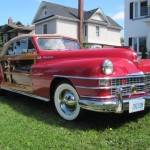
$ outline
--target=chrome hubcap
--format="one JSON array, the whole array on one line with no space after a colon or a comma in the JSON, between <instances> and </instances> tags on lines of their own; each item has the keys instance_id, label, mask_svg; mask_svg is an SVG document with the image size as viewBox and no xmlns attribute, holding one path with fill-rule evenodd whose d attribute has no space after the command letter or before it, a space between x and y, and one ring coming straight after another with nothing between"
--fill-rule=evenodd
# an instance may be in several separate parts
<instances>
[{"instance_id":1,"label":"chrome hubcap","mask_svg":"<svg viewBox=\"0 0 150 150\"><path fill-rule=\"evenodd\" d=\"M75 111L77 107L77 102L75 97L73 93L70 92L72 91L67 91L65 90L61 92L59 98L60 103L60 107L65 114L70 115L74 114Z\"/></svg>"}]
</instances>

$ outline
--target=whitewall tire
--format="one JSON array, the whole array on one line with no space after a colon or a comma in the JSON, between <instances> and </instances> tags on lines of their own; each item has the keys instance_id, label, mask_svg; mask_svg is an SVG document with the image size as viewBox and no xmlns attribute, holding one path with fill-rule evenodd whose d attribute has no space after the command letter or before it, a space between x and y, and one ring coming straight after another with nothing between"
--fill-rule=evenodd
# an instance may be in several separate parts
<instances>
[{"instance_id":1,"label":"whitewall tire","mask_svg":"<svg viewBox=\"0 0 150 150\"><path fill-rule=\"evenodd\" d=\"M58 113L63 119L68 120L75 120L79 115L80 111L80 107L78 101L79 101L79 97L78 94L74 88L74 87L69 84L65 83L61 83L63 84L58 85L55 91L54 96L54 102L56 109Z\"/></svg>"}]
</instances>

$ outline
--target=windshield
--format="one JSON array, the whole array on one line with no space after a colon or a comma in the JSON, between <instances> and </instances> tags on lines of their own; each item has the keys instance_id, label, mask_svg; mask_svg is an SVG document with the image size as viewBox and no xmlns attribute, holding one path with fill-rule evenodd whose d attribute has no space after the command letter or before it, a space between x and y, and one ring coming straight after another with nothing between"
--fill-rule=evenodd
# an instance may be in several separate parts
<instances>
[{"instance_id":1,"label":"windshield","mask_svg":"<svg viewBox=\"0 0 150 150\"><path fill-rule=\"evenodd\" d=\"M65 45L67 49L73 50L78 49L80 49L80 44L76 41L67 39L63 39Z\"/></svg>"},{"instance_id":2,"label":"windshield","mask_svg":"<svg viewBox=\"0 0 150 150\"><path fill-rule=\"evenodd\" d=\"M66 50L69 50L80 49L80 46L78 42L73 40L68 39L56 38L41 38L37 39L37 42L41 50L64 50L62 51Z\"/></svg>"},{"instance_id":3,"label":"windshield","mask_svg":"<svg viewBox=\"0 0 150 150\"><path fill-rule=\"evenodd\" d=\"M66 48L62 40L63 39L59 39L47 38L39 38L41 39L37 39L37 42L40 48L40 49L45 50L62 50L66 49Z\"/></svg>"}]
</instances>

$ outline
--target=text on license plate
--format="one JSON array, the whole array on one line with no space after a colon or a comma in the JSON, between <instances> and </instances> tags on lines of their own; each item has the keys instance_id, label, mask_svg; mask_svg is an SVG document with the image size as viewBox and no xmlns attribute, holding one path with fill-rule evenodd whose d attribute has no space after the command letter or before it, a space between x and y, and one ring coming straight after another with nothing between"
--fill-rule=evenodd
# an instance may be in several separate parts
<instances>
[{"instance_id":1,"label":"text on license plate","mask_svg":"<svg viewBox=\"0 0 150 150\"><path fill-rule=\"evenodd\" d=\"M142 99L133 101L131 100L129 103L129 113L135 113L133 112L143 111L145 107L145 99Z\"/></svg>"}]
</instances>

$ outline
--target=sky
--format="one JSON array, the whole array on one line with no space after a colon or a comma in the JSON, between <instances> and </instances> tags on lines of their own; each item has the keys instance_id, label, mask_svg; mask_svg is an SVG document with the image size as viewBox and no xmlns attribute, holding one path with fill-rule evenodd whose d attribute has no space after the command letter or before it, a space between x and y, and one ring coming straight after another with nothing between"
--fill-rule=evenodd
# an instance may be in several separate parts
<instances>
[{"instance_id":1,"label":"sky","mask_svg":"<svg viewBox=\"0 0 150 150\"><path fill-rule=\"evenodd\" d=\"M4 25L4 24L8 23L8 18L11 16L14 22L20 21L25 25L31 25L34 17L39 7L42 0L1 0L0 7L0 25ZM97 8L101 8L105 14L106 15L111 17L120 25L124 28L124 0L84 0L84 10L91 10ZM78 8L78 0L44 0L46 1L62 5L75 8ZM121 35L123 38L124 34L124 30L121 31Z\"/></svg>"}]
</instances>

